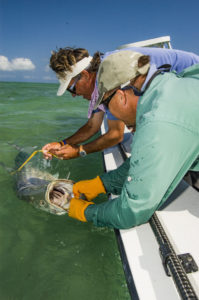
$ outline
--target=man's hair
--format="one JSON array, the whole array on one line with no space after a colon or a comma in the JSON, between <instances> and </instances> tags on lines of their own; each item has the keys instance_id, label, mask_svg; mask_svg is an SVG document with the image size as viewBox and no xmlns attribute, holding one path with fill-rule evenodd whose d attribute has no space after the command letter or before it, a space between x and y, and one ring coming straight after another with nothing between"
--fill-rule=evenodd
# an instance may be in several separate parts
<instances>
[{"instance_id":1,"label":"man's hair","mask_svg":"<svg viewBox=\"0 0 199 300\"><path fill-rule=\"evenodd\" d=\"M73 71L71 67L79 61L86 57L89 57L89 51L83 48L79 48L65 47L66 48L61 48L57 51L53 51L51 56L50 59L50 66L59 76L64 77L64 73L69 71L69 72ZM97 52L93 55L93 58L90 64L90 67L86 70L90 73L93 72L97 72L100 64L100 57L103 53Z\"/></svg>"},{"instance_id":2,"label":"man's hair","mask_svg":"<svg viewBox=\"0 0 199 300\"><path fill-rule=\"evenodd\" d=\"M138 60L138 67L141 67L149 63L150 61L150 56L146 55L142 55Z\"/></svg>"},{"instance_id":3,"label":"man's hair","mask_svg":"<svg viewBox=\"0 0 199 300\"><path fill-rule=\"evenodd\" d=\"M146 55L142 55L138 60L138 66L139 68L144 66L150 62L150 56ZM130 83L132 84L130 85L133 85L137 79L140 75L140 74L137 76L133 79L132 79Z\"/></svg>"},{"instance_id":4,"label":"man's hair","mask_svg":"<svg viewBox=\"0 0 199 300\"><path fill-rule=\"evenodd\" d=\"M101 63L101 56L104 54L98 51L94 53L93 58L90 64L90 66L87 70L89 73L96 72L98 71L100 63Z\"/></svg>"}]
</instances>

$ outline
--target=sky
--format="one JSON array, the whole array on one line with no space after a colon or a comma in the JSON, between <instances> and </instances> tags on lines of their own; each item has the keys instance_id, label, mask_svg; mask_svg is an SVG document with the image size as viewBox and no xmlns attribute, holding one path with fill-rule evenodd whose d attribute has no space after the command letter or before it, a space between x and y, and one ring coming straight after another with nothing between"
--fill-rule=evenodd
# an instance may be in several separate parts
<instances>
[{"instance_id":1,"label":"sky","mask_svg":"<svg viewBox=\"0 0 199 300\"><path fill-rule=\"evenodd\" d=\"M55 74L49 67L49 60L51 55L51 51L68 46L86 48L92 56L97 51L105 52L113 50L120 46L120 45L165 36L170 36L171 40L171 44L173 48L193 52L199 55L199 19L198 15L199 7L199 0L158 0L102 0L98 1L94 0L74 0L70 1L66 0L0 0L0 81L15 81L40 82L53 83L57 82Z\"/></svg>"}]
</instances>

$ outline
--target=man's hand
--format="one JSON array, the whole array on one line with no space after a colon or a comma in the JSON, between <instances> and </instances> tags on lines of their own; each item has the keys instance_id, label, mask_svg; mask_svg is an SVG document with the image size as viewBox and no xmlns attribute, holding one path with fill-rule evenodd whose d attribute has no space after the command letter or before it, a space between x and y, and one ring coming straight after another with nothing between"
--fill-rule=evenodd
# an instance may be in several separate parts
<instances>
[{"instance_id":1,"label":"man's hand","mask_svg":"<svg viewBox=\"0 0 199 300\"><path fill-rule=\"evenodd\" d=\"M57 149L55 148L51 150L51 153L55 154L59 159L61 159L65 160L75 158L79 156L79 147L75 145L71 145L67 144L68 145L65 145Z\"/></svg>"},{"instance_id":2,"label":"man's hand","mask_svg":"<svg viewBox=\"0 0 199 300\"><path fill-rule=\"evenodd\" d=\"M68 216L76 219L83 222L87 222L87 220L85 216L85 211L88 206L95 203L91 202L90 202L77 198L72 198L70 202L70 204L68 212Z\"/></svg>"},{"instance_id":3,"label":"man's hand","mask_svg":"<svg viewBox=\"0 0 199 300\"><path fill-rule=\"evenodd\" d=\"M42 147L44 158L46 159L48 159L52 160L52 155L51 156L50 152L52 153L52 151L57 150L58 150L62 147L60 143L58 142L53 142L51 143L46 144L43 148Z\"/></svg>"},{"instance_id":4,"label":"man's hand","mask_svg":"<svg viewBox=\"0 0 199 300\"><path fill-rule=\"evenodd\" d=\"M89 201L95 198L100 194L102 193L106 193L106 191L102 182L99 176L98 176L95 178L90 180L86 180L80 181L74 184L73 187L73 192L75 196L76 197L78 198L82 195L80 194L84 194L87 200Z\"/></svg>"}]
</instances>

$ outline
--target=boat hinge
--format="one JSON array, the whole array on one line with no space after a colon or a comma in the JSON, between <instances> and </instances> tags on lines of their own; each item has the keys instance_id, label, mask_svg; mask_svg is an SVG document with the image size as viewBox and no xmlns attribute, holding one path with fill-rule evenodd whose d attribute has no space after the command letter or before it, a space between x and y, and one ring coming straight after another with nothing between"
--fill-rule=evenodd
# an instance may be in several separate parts
<instances>
[{"instance_id":1,"label":"boat hinge","mask_svg":"<svg viewBox=\"0 0 199 300\"><path fill-rule=\"evenodd\" d=\"M183 267L186 273L191 273L196 272L198 271L198 267L194 259L190 253L187 253L183 254L177 255L180 260Z\"/></svg>"},{"instance_id":2,"label":"boat hinge","mask_svg":"<svg viewBox=\"0 0 199 300\"><path fill-rule=\"evenodd\" d=\"M183 254L177 255L185 272L188 274L189 273L197 272L198 271L198 267L194 259L190 253L187 253ZM168 263L173 254L173 253L167 244L162 244L159 249L164 268L167 275L167 276L171 276L168 266Z\"/></svg>"}]
</instances>

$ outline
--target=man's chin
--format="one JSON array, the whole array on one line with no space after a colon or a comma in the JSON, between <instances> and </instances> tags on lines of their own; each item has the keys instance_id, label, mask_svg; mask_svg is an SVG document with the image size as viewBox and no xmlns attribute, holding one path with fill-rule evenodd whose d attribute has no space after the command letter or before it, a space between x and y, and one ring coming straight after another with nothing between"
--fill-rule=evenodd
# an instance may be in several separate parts
<instances>
[{"instance_id":1,"label":"man's chin","mask_svg":"<svg viewBox=\"0 0 199 300\"><path fill-rule=\"evenodd\" d=\"M88 101L92 100L88 98L89 97L83 96L84 99Z\"/></svg>"}]
</instances>

